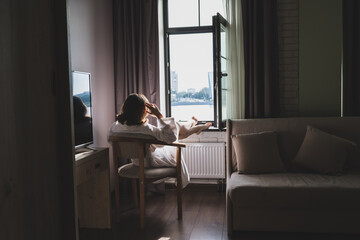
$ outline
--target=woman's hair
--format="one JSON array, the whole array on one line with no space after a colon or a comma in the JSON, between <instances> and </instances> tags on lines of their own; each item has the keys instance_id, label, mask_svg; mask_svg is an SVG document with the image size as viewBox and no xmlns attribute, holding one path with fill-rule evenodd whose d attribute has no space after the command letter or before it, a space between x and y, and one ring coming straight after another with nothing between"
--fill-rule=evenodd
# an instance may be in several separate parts
<instances>
[{"instance_id":1,"label":"woman's hair","mask_svg":"<svg viewBox=\"0 0 360 240\"><path fill-rule=\"evenodd\" d=\"M146 112L146 107L145 102L149 102L146 97L142 94L138 94L134 93L129 95L123 104L122 108L121 113L116 115L116 120L122 124L131 125L140 125L144 123L144 116Z\"/></svg>"}]
</instances>

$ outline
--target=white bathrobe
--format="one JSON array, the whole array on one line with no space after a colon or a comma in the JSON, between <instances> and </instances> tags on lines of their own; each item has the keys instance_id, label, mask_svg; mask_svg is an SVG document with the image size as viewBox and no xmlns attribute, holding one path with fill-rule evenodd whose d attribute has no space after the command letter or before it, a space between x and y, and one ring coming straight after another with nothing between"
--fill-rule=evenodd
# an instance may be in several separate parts
<instances>
[{"instance_id":1,"label":"white bathrobe","mask_svg":"<svg viewBox=\"0 0 360 240\"><path fill-rule=\"evenodd\" d=\"M148 135L152 136L161 141L169 143L177 141L178 137L178 129L176 124L174 118L163 118L158 120L158 127L147 123L140 125L130 125L122 124L117 121L113 123L109 129L108 136L118 133L139 133ZM146 164L150 167L172 167L176 166L176 147L169 146L155 145L151 145L149 149L146 154ZM182 183L183 187L186 187L190 180L187 168L185 163L182 159ZM138 159L131 159L132 163L138 166L139 162Z\"/></svg>"}]
</instances>

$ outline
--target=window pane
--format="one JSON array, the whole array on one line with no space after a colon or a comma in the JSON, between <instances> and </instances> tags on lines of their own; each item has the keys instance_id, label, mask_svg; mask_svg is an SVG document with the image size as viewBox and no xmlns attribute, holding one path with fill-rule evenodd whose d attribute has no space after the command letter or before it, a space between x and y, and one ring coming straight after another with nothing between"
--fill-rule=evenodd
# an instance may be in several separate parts
<instances>
[{"instance_id":1,"label":"window pane","mask_svg":"<svg viewBox=\"0 0 360 240\"><path fill-rule=\"evenodd\" d=\"M220 36L221 40L220 38L221 50L221 56L225 58L227 58L227 52L228 54L227 47L227 37L226 30L225 25L224 27L221 23L220 25Z\"/></svg>"},{"instance_id":2,"label":"window pane","mask_svg":"<svg viewBox=\"0 0 360 240\"><path fill-rule=\"evenodd\" d=\"M224 73L228 73L227 70L228 59L227 59L223 57L220 58L221 62L221 72Z\"/></svg>"},{"instance_id":3,"label":"window pane","mask_svg":"<svg viewBox=\"0 0 360 240\"><path fill-rule=\"evenodd\" d=\"M218 12L222 15L224 16L223 4L223 0L200 0L200 26L205 26L212 25L212 16L216 15Z\"/></svg>"},{"instance_id":4,"label":"window pane","mask_svg":"<svg viewBox=\"0 0 360 240\"><path fill-rule=\"evenodd\" d=\"M198 13L198 0L168 0L168 27L190 27L199 26Z\"/></svg>"},{"instance_id":5,"label":"window pane","mask_svg":"<svg viewBox=\"0 0 360 240\"><path fill-rule=\"evenodd\" d=\"M197 117L199 121L213 121L214 112L213 91L213 64L212 37L212 33L203 33L199 34L169 35L170 65L170 69L171 77L170 81L171 91L171 115L177 119L175 120L188 120L193 116Z\"/></svg>"},{"instance_id":6,"label":"window pane","mask_svg":"<svg viewBox=\"0 0 360 240\"><path fill-rule=\"evenodd\" d=\"M226 33L226 29L224 25L220 24L220 52L221 58L220 56L221 62L221 71L224 75L225 72L227 75L227 60L228 62L227 55L227 44ZM222 100L221 104L222 110L221 109L222 114L221 118L224 123L228 118L227 105L228 94L227 81L227 77L223 75L221 79L221 96Z\"/></svg>"},{"instance_id":7,"label":"window pane","mask_svg":"<svg viewBox=\"0 0 360 240\"><path fill-rule=\"evenodd\" d=\"M222 15L218 15L213 18L214 22L214 37L216 40L215 47L216 51L216 56L214 60L217 67L216 68L219 72L216 73L217 79L215 80L218 84L218 89L215 90L219 95L217 105L216 107L217 111L216 127L217 126L222 129L222 128L226 127L226 121L228 118L229 111L228 111L227 107L229 99L229 91L227 83L227 68L228 64L227 53L227 39L226 32L227 30L225 25L227 21L220 16Z\"/></svg>"},{"instance_id":8,"label":"window pane","mask_svg":"<svg viewBox=\"0 0 360 240\"><path fill-rule=\"evenodd\" d=\"M227 79L226 77L222 77L221 82L222 86L221 90L221 94L222 102L221 101L222 107L222 121L226 121L228 119L227 110L227 104L228 90L226 86L227 86Z\"/></svg>"}]
</instances>

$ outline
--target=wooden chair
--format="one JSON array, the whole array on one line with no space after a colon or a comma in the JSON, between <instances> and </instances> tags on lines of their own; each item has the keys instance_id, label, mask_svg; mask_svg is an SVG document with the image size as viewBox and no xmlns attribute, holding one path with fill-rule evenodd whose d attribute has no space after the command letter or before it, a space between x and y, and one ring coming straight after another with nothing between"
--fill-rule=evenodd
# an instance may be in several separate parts
<instances>
[{"instance_id":1,"label":"wooden chair","mask_svg":"<svg viewBox=\"0 0 360 240\"><path fill-rule=\"evenodd\" d=\"M140 225L142 230L145 226L145 184L151 182L168 177L174 177L177 181L177 195L178 215L178 219L182 219L182 187L181 168L182 170L181 161L181 148L186 146L184 144L178 143L167 143L159 141L152 137L141 134L117 134L119 135L109 137L109 139L112 143L113 149L113 159L115 175L120 176L115 178L116 219L120 223L120 203L119 182L119 178L128 178L132 179L134 204L136 208L138 207L137 192L137 187L136 180L139 179L140 197ZM164 145L176 147L177 148L176 161L176 167L149 168L145 168L145 156L147 148L149 148L150 144ZM128 159L135 158L139 158L139 166L136 166L132 163L127 164L119 168L117 160L119 158L124 158Z\"/></svg>"}]
</instances>

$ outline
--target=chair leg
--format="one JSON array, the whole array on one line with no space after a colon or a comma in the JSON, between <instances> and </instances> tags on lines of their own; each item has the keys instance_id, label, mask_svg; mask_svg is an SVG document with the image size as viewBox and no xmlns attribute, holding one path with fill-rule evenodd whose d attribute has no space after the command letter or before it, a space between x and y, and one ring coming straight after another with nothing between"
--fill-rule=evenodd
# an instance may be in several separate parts
<instances>
[{"instance_id":1,"label":"chair leg","mask_svg":"<svg viewBox=\"0 0 360 240\"><path fill-rule=\"evenodd\" d=\"M114 180L115 194L115 198L116 204L115 202L116 208L116 222L119 223L120 223L120 196L119 181L118 168L118 164L117 160L119 148L118 150L118 146L119 147L117 143L113 142L112 147L113 145L113 162Z\"/></svg>"},{"instance_id":2,"label":"chair leg","mask_svg":"<svg viewBox=\"0 0 360 240\"><path fill-rule=\"evenodd\" d=\"M140 198L140 225L141 229L144 229L145 227L145 178L144 159L145 159L144 148L145 145L141 143L139 143L139 169L139 178Z\"/></svg>"},{"instance_id":3,"label":"chair leg","mask_svg":"<svg viewBox=\"0 0 360 240\"><path fill-rule=\"evenodd\" d=\"M176 169L177 187L177 195L178 213L178 219L182 219L182 177L181 173L182 169L181 162L181 150L179 147L177 150L177 162Z\"/></svg>"},{"instance_id":4,"label":"chair leg","mask_svg":"<svg viewBox=\"0 0 360 240\"><path fill-rule=\"evenodd\" d=\"M144 181L142 181L140 180L140 211L140 225L141 229L144 229L145 227L145 190Z\"/></svg>"},{"instance_id":5,"label":"chair leg","mask_svg":"<svg viewBox=\"0 0 360 240\"><path fill-rule=\"evenodd\" d=\"M117 176L115 176L115 197L116 213L116 219L117 223L120 223L120 198L119 181L119 177Z\"/></svg>"},{"instance_id":6,"label":"chair leg","mask_svg":"<svg viewBox=\"0 0 360 240\"><path fill-rule=\"evenodd\" d=\"M178 213L178 219L182 219L182 187L181 178L179 179L178 177L177 182L177 197Z\"/></svg>"},{"instance_id":7,"label":"chair leg","mask_svg":"<svg viewBox=\"0 0 360 240\"><path fill-rule=\"evenodd\" d=\"M132 179L132 188L133 196L134 206L136 209L139 208L138 200L137 189L137 181L136 179Z\"/></svg>"}]
</instances>

